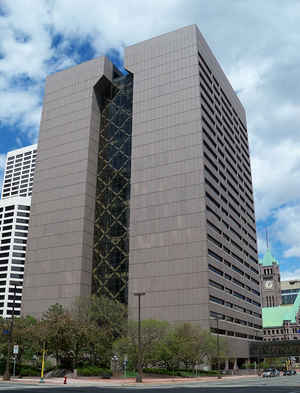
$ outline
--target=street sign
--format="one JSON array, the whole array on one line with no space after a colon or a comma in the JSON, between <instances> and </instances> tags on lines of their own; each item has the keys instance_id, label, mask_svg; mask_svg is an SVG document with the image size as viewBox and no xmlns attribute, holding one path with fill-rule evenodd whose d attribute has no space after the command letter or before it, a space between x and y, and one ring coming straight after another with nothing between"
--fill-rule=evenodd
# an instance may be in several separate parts
<instances>
[{"instance_id":1,"label":"street sign","mask_svg":"<svg viewBox=\"0 0 300 393\"><path fill-rule=\"evenodd\" d=\"M19 346L18 345L14 345L13 350L13 354L18 354L19 350Z\"/></svg>"}]
</instances>

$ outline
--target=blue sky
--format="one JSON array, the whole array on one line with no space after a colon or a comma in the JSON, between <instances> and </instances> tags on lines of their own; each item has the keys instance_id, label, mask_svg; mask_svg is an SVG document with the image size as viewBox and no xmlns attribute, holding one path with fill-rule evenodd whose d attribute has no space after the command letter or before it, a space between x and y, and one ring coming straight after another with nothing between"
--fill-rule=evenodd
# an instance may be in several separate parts
<instances>
[{"instance_id":1,"label":"blue sky","mask_svg":"<svg viewBox=\"0 0 300 393\"><path fill-rule=\"evenodd\" d=\"M300 43L300 2L296 0L276 0L263 2L259 0L185 0L134 0L109 2L102 0L86 0L82 2L67 0L27 0L17 1L1 0L0 8L0 182L3 176L3 168L7 151L37 142L45 78L49 74L106 53L117 64L122 65L123 47L196 22L205 37L245 107L247 113L259 246L261 253L265 250L265 232L267 227L274 256L280 261L283 278L300 278L300 134L299 130L300 116L300 86L299 81L300 59L299 51Z\"/></svg>"}]
</instances>

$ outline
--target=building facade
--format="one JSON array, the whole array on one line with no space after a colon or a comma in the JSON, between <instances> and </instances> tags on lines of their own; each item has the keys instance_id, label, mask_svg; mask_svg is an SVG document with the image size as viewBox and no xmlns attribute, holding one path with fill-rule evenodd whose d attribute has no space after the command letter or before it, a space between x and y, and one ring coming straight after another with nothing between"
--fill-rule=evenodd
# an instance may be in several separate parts
<instances>
[{"instance_id":1,"label":"building facade","mask_svg":"<svg viewBox=\"0 0 300 393\"><path fill-rule=\"evenodd\" d=\"M264 335L264 341L275 341L298 340L300 339L300 280L281 281L280 276L280 266L278 262L271 253L270 249L267 249L263 257L260 261L261 277L262 307Z\"/></svg>"},{"instance_id":2,"label":"building facade","mask_svg":"<svg viewBox=\"0 0 300 393\"><path fill-rule=\"evenodd\" d=\"M7 153L0 204L0 315L5 318L11 316L14 308L14 315L20 315L25 262L27 249L27 239L29 227L30 210L33 181L35 169L37 150L37 145L31 145L26 147L14 150Z\"/></svg>"},{"instance_id":3,"label":"building facade","mask_svg":"<svg viewBox=\"0 0 300 393\"><path fill-rule=\"evenodd\" d=\"M21 309L22 292L24 273L24 268L26 257L27 240L29 224L31 197L11 197L0 201L0 316L5 318L11 316L14 308L14 315L19 316Z\"/></svg>"},{"instance_id":4,"label":"building facade","mask_svg":"<svg viewBox=\"0 0 300 393\"><path fill-rule=\"evenodd\" d=\"M20 196L24 197L28 197L32 195L32 190L35 167L36 161L37 149L37 145L31 145L26 147L8 152L6 162L3 185L2 186L2 199Z\"/></svg>"},{"instance_id":5,"label":"building facade","mask_svg":"<svg viewBox=\"0 0 300 393\"><path fill-rule=\"evenodd\" d=\"M263 258L260 262L260 266L262 282L262 307L276 307L282 304L281 288L280 273L280 268L278 263L275 259L271 253L270 249L267 250Z\"/></svg>"},{"instance_id":6,"label":"building facade","mask_svg":"<svg viewBox=\"0 0 300 393\"><path fill-rule=\"evenodd\" d=\"M261 298L252 185L245 111L238 98L197 27L193 25L125 48L125 67L128 73L123 76L107 58L101 57L47 77L41 125L37 168L33 193L28 256L25 275L23 313L39 315L56 302L68 306L79 296L101 293L128 304L130 318L137 318L136 291L147 292L142 301L143 318L163 319L172 322L192 321L216 333L218 317L218 333L227 336L232 350L244 357L248 356L248 341L262 339Z\"/></svg>"},{"instance_id":7,"label":"building facade","mask_svg":"<svg viewBox=\"0 0 300 393\"><path fill-rule=\"evenodd\" d=\"M274 307L269 307L263 308L263 317L264 337L264 341L296 340L300 340L300 294L298 294L295 299L294 304L285 304Z\"/></svg>"},{"instance_id":8,"label":"building facade","mask_svg":"<svg viewBox=\"0 0 300 393\"><path fill-rule=\"evenodd\" d=\"M294 304L295 301L299 292L300 292L300 280L287 280L285 281L281 281L281 292L282 304Z\"/></svg>"}]
</instances>

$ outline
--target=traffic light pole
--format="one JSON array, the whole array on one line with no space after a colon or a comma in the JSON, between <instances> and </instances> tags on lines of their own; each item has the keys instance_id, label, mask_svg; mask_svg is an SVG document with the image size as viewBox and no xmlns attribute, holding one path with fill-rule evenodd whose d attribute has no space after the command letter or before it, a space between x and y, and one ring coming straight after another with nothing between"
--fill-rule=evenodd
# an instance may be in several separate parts
<instances>
[{"instance_id":1,"label":"traffic light pole","mask_svg":"<svg viewBox=\"0 0 300 393\"><path fill-rule=\"evenodd\" d=\"M15 305L16 295L16 288L17 286L15 284L14 289L14 294L13 301L12 314L10 324L8 345L8 349L6 363L6 367L5 372L3 376L3 380L8 381L10 380L10 361L12 349L13 338L14 318Z\"/></svg>"}]
</instances>

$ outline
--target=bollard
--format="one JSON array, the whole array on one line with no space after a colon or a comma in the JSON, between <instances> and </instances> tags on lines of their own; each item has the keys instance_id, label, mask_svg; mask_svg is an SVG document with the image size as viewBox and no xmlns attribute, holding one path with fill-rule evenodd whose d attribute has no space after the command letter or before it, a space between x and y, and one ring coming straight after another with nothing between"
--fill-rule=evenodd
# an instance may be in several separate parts
<instances>
[{"instance_id":1,"label":"bollard","mask_svg":"<svg viewBox=\"0 0 300 393\"><path fill-rule=\"evenodd\" d=\"M64 384L67 384L67 376L64 376Z\"/></svg>"}]
</instances>

